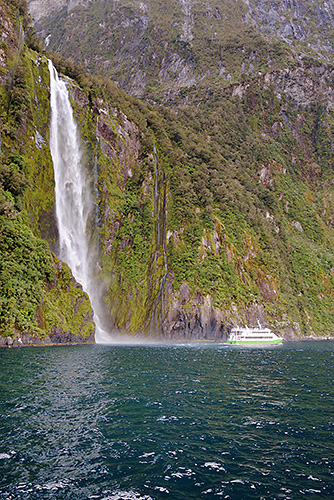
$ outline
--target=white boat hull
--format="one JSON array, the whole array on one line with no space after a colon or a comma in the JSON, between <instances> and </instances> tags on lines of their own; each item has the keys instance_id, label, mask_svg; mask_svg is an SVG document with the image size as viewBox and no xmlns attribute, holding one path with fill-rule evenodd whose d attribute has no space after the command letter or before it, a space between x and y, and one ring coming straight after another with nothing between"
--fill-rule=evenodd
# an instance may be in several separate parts
<instances>
[{"instance_id":1,"label":"white boat hull","mask_svg":"<svg viewBox=\"0 0 334 500\"><path fill-rule=\"evenodd\" d=\"M237 345L260 345L281 344L284 340L280 337L279 337L268 328L264 328L260 326L256 328L250 328L246 327L244 328L236 327L231 330L227 343Z\"/></svg>"}]
</instances>

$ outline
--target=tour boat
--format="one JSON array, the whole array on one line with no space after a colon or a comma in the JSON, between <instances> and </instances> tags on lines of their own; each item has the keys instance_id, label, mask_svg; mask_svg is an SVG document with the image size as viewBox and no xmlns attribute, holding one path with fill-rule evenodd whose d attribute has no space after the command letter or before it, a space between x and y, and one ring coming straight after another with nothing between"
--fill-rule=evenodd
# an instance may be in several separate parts
<instances>
[{"instance_id":1,"label":"tour boat","mask_svg":"<svg viewBox=\"0 0 334 500\"><path fill-rule=\"evenodd\" d=\"M247 345L254 344L282 344L283 339L272 332L269 328L261 326L260 322L258 327L234 327L231 331L227 340L227 344Z\"/></svg>"}]
</instances>

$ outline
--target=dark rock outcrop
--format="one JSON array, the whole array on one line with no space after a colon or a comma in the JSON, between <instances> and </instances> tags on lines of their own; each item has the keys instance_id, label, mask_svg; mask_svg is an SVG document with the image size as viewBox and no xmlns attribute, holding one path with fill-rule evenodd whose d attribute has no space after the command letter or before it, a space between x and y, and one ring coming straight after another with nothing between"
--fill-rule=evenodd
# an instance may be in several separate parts
<instances>
[{"instance_id":1,"label":"dark rock outcrop","mask_svg":"<svg viewBox=\"0 0 334 500\"><path fill-rule=\"evenodd\" d=\"M240 308L235 306L227 310L223 310L214 307L212 297L208 295L204 297L201 293L197 291L194 297L187 283L183 283L178 292L174 293L167 289L167 294L170 305L168 312L163 323L163 337L169 340L178 340L182 339L193 340L206 340L225 341L232 327L238 325L257 326L259 320L263 326L269 326L269 322L263 305L255 303L246 308ZM296 332L298 329L298 325L292 325L284 324L279 328L279 332L288 338L292 339L296 338Z\"/></svg>"},{"instance_id":2,"label":"dark rock outcrop","mask_svg":"<svg viewBox=\"0 0 334 500\"><path fill-rule=\"evenodd\" d=\"M54 328L49 336L45 338L34 337L26 333L21 334L15 338L9 336L7 337L0 337L0 347L13 347L33 345L37 345L67 344L94 344L95 342L94 332L90 335L88 337L84 337L80 335L75 335L69 331L64 331L60 328Z\"/></svg>"}]
</instances>

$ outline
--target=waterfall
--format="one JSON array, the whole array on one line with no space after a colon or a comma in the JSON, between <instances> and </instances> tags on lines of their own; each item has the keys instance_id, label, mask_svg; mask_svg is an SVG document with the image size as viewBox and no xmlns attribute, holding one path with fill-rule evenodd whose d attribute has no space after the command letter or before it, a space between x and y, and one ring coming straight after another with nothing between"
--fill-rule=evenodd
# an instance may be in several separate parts
<instances>
[{"instance_id":1,"label":"waterfall","mask_svg":"<svg viewBox=\"0 0 334 500\"><path fill-rule=\"evenodd\" d=\"M155 171L154 192L154 245L155 249L152 257L150 274L154 276L158 272L160 276L160 280L156 294L151 296L152 300L151 309L150 333L155 333L162 327L162 323L164 319L164 289L168 273L168 269L166 245L166 200L165 181L163 171L155 144L154 146ZM163 274L158 271L158 267L162 267L158 262L161 255L163 258ZM161 188L163 191L161 194ZM156 289L155 285L153 288Z\"/></svg>"},{"instance_id":2,"label":"waterfall","mask_svg":"<svg viewBox=\"0 0 334 500\"><path fill-rule=\"evenodd\" d=\"M93 212L94 206L91 189L82 160L82 148L79 131L75 121L65 82L59 78L56 70L50 60L49 62L51 98L50 149L54 168L55 186L56 212L59 234L59 258L68 264L75 278L82 286L84 291L89 295L94 312L94 320L96 327L96 342L100 343L112 341L110 335L102 329L99 312L101 308L101 299L96 275L97 271L97 249L90 243L89 233L87 229L87 224Z\"/></svg>"}]
</instances>

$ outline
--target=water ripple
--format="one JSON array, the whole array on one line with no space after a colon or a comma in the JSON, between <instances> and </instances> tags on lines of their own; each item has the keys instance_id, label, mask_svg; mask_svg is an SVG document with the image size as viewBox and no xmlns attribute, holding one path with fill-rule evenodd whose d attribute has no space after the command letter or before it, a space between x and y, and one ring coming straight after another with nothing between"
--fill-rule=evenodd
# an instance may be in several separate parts
<instances>
[{"instance_id":1,"label":"water ripple","mask_svg":"<svg viewBox=\"0 0 334 500\"><path fill-rule=\"evenodd\" d=\"M116 499L141 500L218 498L245 499L334 498L334 421L332 409L334 344L330 342L288 344L279 349L232 349L217 345L151 346L78 346L1 350L0 409L1 414L0 477L0 500L83 499L111 500Z\"/></svg>"}]
</instances>

